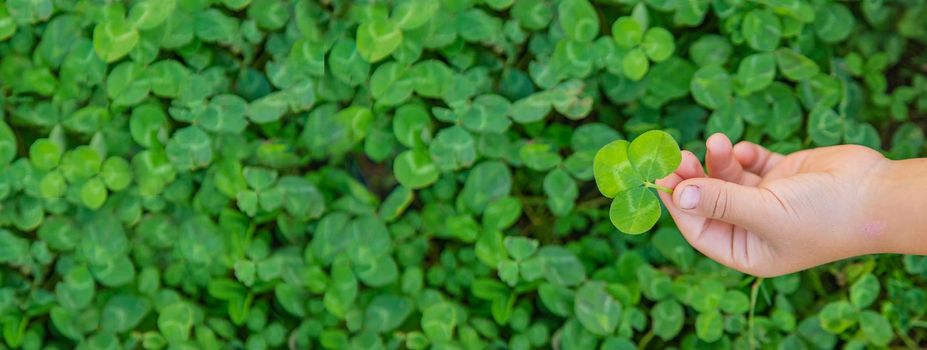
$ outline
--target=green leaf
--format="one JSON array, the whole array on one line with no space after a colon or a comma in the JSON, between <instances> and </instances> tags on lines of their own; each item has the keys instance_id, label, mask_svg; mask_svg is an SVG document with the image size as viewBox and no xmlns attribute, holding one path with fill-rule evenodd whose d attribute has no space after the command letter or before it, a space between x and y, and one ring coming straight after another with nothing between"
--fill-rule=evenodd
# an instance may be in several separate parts
<instances>
[{"instance_id":1,"label":"green leaf","mask_svg":"<svg viewBox=\"0 0 927 350\"><path fill-rule=\"evenodd\" d=\"M513 17L525 28L531 30L537 30L545 28L553 18L555 12L551 3L546 0L520 0L515 2L510 11Z\"/></svg>"},{"instance_id":2,"label":"green leaf","mask_svg":"<svg viewBox=\"0 0 927 350\"><path fill-rule=\"evenodd\" d=\"M397 328L403 324L404 320L410 316L413 310L413 305L411 301L399 296L386 294L376 296L366 307L364 320L366 330L378 333L383 333L391 331Z\"/></svg>"},{"instance_id":3,"label":"green leaf","mask_svg":"<svg viewBox=\"0 0 927 350\"><path fill-rule=\"evenodd\" d=\"M850 300L857 308L862 309L866 308L872 304L879 297L880 289L880 284L878 280L874 275L867 273L862 276L850 286Z\"/></svg>"},{"instance_id":4,"label":"green leaf","mask_svg":"<svg viewBox=\"0 0 927 350\"><path fill-rule=\"evenodd\" d=\"M48 139L38 139L31 145L29 150L30 160L33 166L40 170L50 170L56 167L59 163L63 151L60 145ZM4 127L1 124L0 128Z\"/></svg>"},{"instance_id":5,"label":"green leaf","mask_svg":"<svg viewBox=\"0 0 927 350\"><path fill-rule=\"evenodd\" d=\"M780 48L775 51L777 63L782 74L790 80L797 81L808 79L818 74L819 68L815 62L803 55L787 48Z\"/></svg>"},{"instance_id":6,"label":"green leaf","mask_svg":"<svg viewBox=\"0 0 927 350\"><path fill-rule=\"evenodd\" d=\"M661 208L656 195L648 189L643 187L638 187L618 193L611 205L609 212L609 216L612 223L621 231L628 234L641 234L651 229L659 219L661 215Z\"/></svg>"},{"instance_id":7,"label":"green leaf","mask_svg":"<svg viewBox=\"0 0 927 350\"><path fill-rule=\"evenodd\" d=\"M612 298L612 296L606 292L605 284L600 282L588 282L577 290L574 307L574 311L579 322L589 331L594 334L604 336L612 334L615 330L621 317L622 308L620 304Z\"/></svg>"},{"instance_id":8,"label":"green leaf","mask_svg":"<svg viewBox=\"0 0 927 350\"><path fill-rule=\"evenodd\" d=\"M5 40L9 38L15 34L17 30L17 25L13 19L10 15L6 7L0 7L0 41Z\"/></svg>"},{"instance_id":9,"label":"green leaf","mask_svg":"<svg viewBox=\"0 0 927 350\"><path fill-rule=\"evenodd\" d=\"M214 153L212 147L212 141L208 135L198 127L191 126L177 131L167 144L165 150L170 160L178 169L191 170L208 166L212 161Z\"/></svg>"},{"instance_id":10,"label":"green leaf","mask_svg":"<svg viewBox=\"0 0 927 350\"><path fill-rule=\"evenodd\" d=\"M191 72L182 64L174 60L162 60L151 65L145 72L148 76L148 79L152 92L156 95L163 97L177 98L188 89L191 82Z\"/></svg>"},{"instance_id":11,"label":"green leaf","mask_svg":"<svg viewBox=\"0 0 927 350\"><path fill-rule=\"evenodd\" d=\"M738 95L744 96L764 89L772 83L776 74L776 66L775 55L771 53L757 53L745 57L740 63L734 81L737 87Z\"/></svg>"},{"instance_id":12,"label":"green leaf","mask_svg":"<svg viewBox=\"0 0 927 350\"><path fill-rule=\"evenodd\" d=\"M579 259L568 250L559 246L544 246L538 252L538 257L543 261L545 268L545 277L547 281L553 284L561 286L572 286L577 285L586 279L585 269Z\"/></svg>"},{"instance_id":13,"label":"green leaf","mask_svg":"<svg viewBox=\"0 0 927 350\"><path fill-rule=\"evenodd\" d=\"M768 128L767 132L773 139L780 140L784 140L790 136L801 127L802 119L802 113L798 102L788 87L778 82L774 82L766 91L766 100L771 101L772 109L767 121Z\"/></svg>"},{"instance_id":14,"label":"green leaf","mask_svg":"<svg viewBox=\"0 0 927 350\"><path fill-rule=\"evenodd\" d=\"M70 151L66 152L62 158L59 168L68 181L74 183L81 182L97 174L100 170L103 160L99 153L89 146L80 146Z\"/></svg>"},{"instance_id":15,"label":"green leaf","mask_svg":"<svg viewBox=\"0 0 927 350\"><path fill-rule=\"evenodd\" d=\"M732 47L726 37L714 34L699 35L699 37L689 48L689 56L698 66L715 65L726 63L732 54Z\"/></svg>"},{"instance_id":16,"label":"green leaf","mask_svg":"<svg viewBox=\"0 0 927 350\"><path fill-rule=\"evenodd\" d=\"M874 346L881 347L887 346L895 336L892 327L887 318L873 311L865 310L859 314L859 320L860 328L865 336L867 341Z\"/></svg>"},{"instance_id":17,"label":"green leaf","mask_svg":"<svg viewBox=\"0 0 927 350\"><path fill-rule=\"evenodd\" d=\"M735 290L727 290L721 300L720 309L726 313L731 314L742 314L748 312L750 308L750 302L749 298L745 293Z\"/></svg>"},{"instance_id":18,"label":"green leaf","mask_svg":"<svg viewBox=\"0 0 927 350\"><path fill-rule=\"evenodd\" d=\"M438 302L424 309L421 320L421 327L427 337L434 342L447 341L452 339L457 323L457 308L452 304L445 302Z\"/></svg>"},{"instance_id":19,"label":"green leaf","mask_svg":"<svg viewBox=\"0 0 927 350\"><path fill-rule=\"evenodd\" d=\"M85 308L92 302L95 291L95 286L93 278L89 270L86 266L81 265L73 268L63 276L63 283L57 285L55 292L61 305L69 309L78 310Z\"/></svg>"},{"instance_id":20,"label":"green leaf","mask_svg":"<svg viewBox=\"0 0 927 350\"><path fill-rule=\"evenodd\" d=\"M744 121L735 109L730 108L716 109L709 117L706 127L706 135L711 135L715 133L725 133L733 143L740 140L744 132Z\"/></svg>"},{"instance_id":21,"label":"green leaf","mask_svg":"<svg viewBox=\"0 0 927 350\"><path fill-rule=\"evenodd\" d=\"M545 171L557 166L561 163L562 159L559 154L556 153L549 144L541 143L527 143L520 148L519 155L523 163L529 168L538 171Z\"/></svg>"},{"instance_id":22,"label":"green leaf","mask_svg":"<svg viewBox=\"0 0 927 350\"><path fill-rule=\"evenodd\" d=\"M248 106L246 114L250 120L256 123L268 123L277 121L281 119L288 109L288 100L289 96L285 93L281 92L277 92L265 96L261 98L251 102Z\"/></svg>"},{"instance_id":23,"label":"green leaf","mask_svg":"<svg viewBox=\"0 0 927 350\"><path fill-rule=\"evenodd\" d=\"M780 19L770 11L762 9L756 9L747 13L743 20L741 29L744 38L753 50L765 52L773 51L778 47L782 32Z\"/></svg>"},{"instance_id":24,"label":"green leaf","mask_svg":"<svg viewBox=\"0 0 927 350\"><path fill-rule=\"evenodd\" d=\"M57 306L55 306L50 310L49 315L52 323L58 331L68 338L75 340L80 340L83 334L83 333L79 326L78 320L78 311Z\"/></svg>"},{"instance_id":25,"label":"green leaf","mask_svg":"<svg viewBox=\"0 0 927 350\"><path fill-rule=\"evenodd\" d=\"M574 207L575 202L579 195L579 189L576 182L567 172L561 169L554 169L545 176L543 184L544 192L548 197L547 204L553 214L557 216L565 216L571 213Z\"/></svg>"},{"instance_id":26,"label":"green leaf","mask_svg":"<svg viewBox=\"0 0 927 350\"><path fill-rule=\"evenodd\" d=\"M38 236L41 240L46 242L51 249L61 251L68 251L74 249L77 243L78 237L78 233L77 229L71 220L62 217L54 216L49 216L38 230Z\"/></svg>"},{"instance_id":27,"label":"green leaf","mask_svg":"<svg viewBox=\"0 0 927 350\"><path fill-rule=\"evenodd\" d=\"M512 118L515 122L525 124L543 120L550 112L552 108L551 104L546 94L540 93L538 94L534 94L516 101L512 107Z\"/></svg>"},{"instance_id":28,"label":"green leaf","mask_svg":"<svg viewBox=\"0 0 927 350\"><path fill-rule=\"evenodd\" d=\"M290 11L289 7L284 2L273 0L254 0L248 9L248 17L254 20L259 27L270 30L276 30L280 29L286 25L289 19Z\"/></svg>"},{"instance_id":29,"label":"green leaf","mask_svg":"<svg viewBox=\"0 0 927 350\"><path fill-rule=\"evenodd\" d=\"M151 308L151 303L146 299L129 294L117 294L108 300L103 309L101 320L101 329L121 333L128 331L135 328L149 312Z\"/></svg>"},{"instance_id":30,"label":"green leaf","mask_svg":"<svg viewBox=\"0 0 927 350\"><path fill-rule=\"evenodd\" d=\"M842 41L848 37L855 25L855 17L848 8L840 4L834 3L830 3L819 7L815 13L815 19L814 26L816 34L823 42L831 44Z\"/></svg>"},{"instance_id":31,"label":"green leaf","mask_svg":"<svg viewBox=\"0 0 927 350\"><path fill-rule=\"evenodd\" d=\"M843 332L857 323L859 314L857 310L853 305L846 301L840 301L830 302L821 310L818 316L821 328L833 334L838 334Z\"/></svg>"},{"instance_id":32,"label":"green leaf","mask_svg":"<svg viewBox=\"0 0 927 350\"><path fill-rule=\"evenodd\" d=\"M66 192L68 185L65 178L60 171L51 171L44 176L39 184L39 193L45 198L58 198L63 196Z\"/></svg>"},{"instance_id":33,"label":"green leaf","mask_svg":"<svg viewBox=\"0 0 927 350\"><path fill-rule=\"evenodd\" d=\"M26 263L29 259L29 241L23 238L19 237L4 229L0 229L0 262L21 265Z\"/></svg>"},{"instance_id":34,"label":"green leaf","mask_svg":"<svg viewBox=\"0 0 927 350\"><path fill-rule=\"evenodd\" d=\"M356 43L357 41L357 50L362 57L369 62L373 63L379 61L388 56L399 47L403 40L402 30L391 20L384 18L374 18L362 23L357 30Z\"/></svg>"},{"instance_id":35,"label":"green leaf","mask_svg":"<svg viewBox=\"0 0 927 350\"><path fill-rule=\"evenodd\" d=\"M95 25L93 32L93 45L96 52L99 57L106 62L113 62L118 60L130 52L139 43L139 35L138 31L134 25L120 18L109 18L106 20Z\"/></svg>"},{"instance_id":36,"label":"green leaf","mask_svg":"<svg viewBox=\"0 0 927 350\"><path fill-rule=\"evenodd\" d=\"M231 42L238 33L238 28L239 24L237 20L225 14L217 9L209 9L204 11L198 11L194 14L193 21L193 30L195 35L202 40L209 42Z\"/></svg>"},{"instance_id":37,"label":"green leaf","mask_svg":"<svg viewBox=\"0 0 927 350\"><path fill-rule=\"evenodd\" d=\"M655 304L651 311L651 315L653 322L653 333L662 339L667 340L671 339L677 335L681 331L684 324L685 316L683 308L679 303L673 300L665 300Z\"/></svg>"},{"instance_id":38,"label":"green leaf","mask_svg":"<svg viewBox=\"0 0 927 350\"><path fill-rule=\"evenodd\" d=\"M580 42L585 42L592 41L597 35L599 31L599 22L598 15L594 7L586 0L562 0L558 8L559 20L562 29L570 39Z\"/></svg>"},{"instance_id":39,"label":"green leaf","mask_svg":"<svg viewBox=\"0 0 927 350\"><path fill-rule=\"evenodd\" d=\"M715 65L709 65L703 67L696 71L691 81L690 90L693 98L700 104L711 109L717 109L727 107L732 104L732 82L730 76L722 67Z\"/></svg>"},{"instance_id":40,"label":"green leaf","mask_svg":"<svg viewBox=\"0 0 927 350\"><path fill-rule=\"evenodd\" d=\"M194 323L194 309L188 304L181 301L177 301L161 309L157 321L158 329L167 341L172 343L183 342L189 338L191 329Z\"/></svg>"},{"instance_id":41,"label":"green leaf","mask_svg":"<svg viewBox=\"0 0 927 350\"><path fill-rule=\"evenodd\" d=\"M481 95L475 99L473 103L467 105L455 111L460 117L463 122L463 126L470 130L480 133L501 133L507 130L512 124L508 117L511 112L511 103L502 97L497 95Z\"/></svg>"},{"instance_id":42,"label":"green leaf","mask_svg":"<svg viewBox=\"0 0 927 350\"><path fill-rule=\"evenodd\" d=\"M517 285L519 281L519 266L516 262L509 260L503 260L499 262L497 267L500 280L501 280L511 287L513 287Z\"/></svg>"},{"instance_id":43,"label":"green leaf","mask_svg":"<svg viewBox=\"0 0 927 350\"><path fill-rule=\"evenodd\" d=\"M699 313L695 321L695 327L698 338L709 343L716 341L722 337L724 329L722 317L720 313L716 310L707 312Z\"/></svg>"},{"instance_id":44,"label":"green leaf","mask_svg":"<svg viewBox=\"0 0 927 350\"><path fill-rule=\"evenodd\" d=\"M812 109L819 104L831 107L836 106L843 97L843 88L839 79L824 73L820 73L813 78L800 82L796 90L804 106Z\"/></svg>"},{"instance_id":45,"label":"green leaf","mask_svg":"<svg viewBox=\"0 0 927 350\"><path fill-rule=\"evenodd\" d=\"M536 240L524 237L506 237L504 240L505 247L510 257L518 262L526 259L531 256L536 252L540 242Z\"/></svg>"},{"instance_id":46,"label":"green leaf","mask_svg":"<svg viewBox=\"0 0 927 350\"><path fill-rule=\"evenodd\" d=\"M644 51L640 48L636 48L629 51L624 57L622 61L622 71L627 78L636 81L641 80L647 73L649 69L649 61Z\"/></svg>"},{"instance_id":47,"label":"green leaf","mask_svg":"<svg viewBox=\"0 0 927 350\"><path fill-rule=\"evenodd\" d=\"M664 227L659 230L653 237L652 242L656 249L666 258L673 262L684 271L688 270L696 261L695 251L678 230Z\"/></svg>"},{"instance_id":48,"label":"green leaf","mask_svg":"<svg viewBox=\"0 0 927 350\"><path fill-rule=\"evenodd\" d=\"M511 192L512 186L512 176L510 171L506 165L499 161L485 161L476 165L469 174L460 195L461 199L466 206L476 213L481 213L486 208L488 204L498 199L506 196Z\"/></svg>"},{"instance_id":49,"label":"green leaf","mask_svg":"<svg viewBox=\"0 0 927 350\"><path fill-rule=\"evenodd\" d=\"M484 227L488 228L501 230L509 227L515 223L521 215L522 211L522 205L518 200L512 197L503 197L488 204L483 214L482 221Z\"/></svg>"},{"instance_id":50,"label":"green leaf","mask_svg":"<svg viewBox=\"0 0 927 350\"><path fill-rule=\"evenodd\" d=\"M613 24L611 28L612 32L612 37L617 45L627 49L633 48L640 44L644 36L644 26L634 19L635 18L624 16L626 17L619 17Z\"/></svg>"},{"instance_id":51,"label":"green leaf","mask_svg":"<svg viewBox=\"0 0 927 350\"><path fill-rule=\"evenodd\" d=\"M828 146L837 144L842 140L844 133L844 127L843 118L831 109L823 105L819 105L812 110L809 114L808 125L808 134L815 143L820 146Z\"/></svg>"},{"instance_id":52,"label":"green leaf","mask_svg":"<svg viewBox=\"0 0 927 350\"><path fill-rule=\"evenodd\" d=\"M881 143L879 134L875 127L868 123L862 122L857 122L850 120L845 120L844 139L845 142L851 144L856 144L866 146L872 148L878 148Z\"/></svg>"},{"instance_id":53,"label":"green leaf","mask_svg":"<svg viewBox=\"0 0 927 350\"><path fill-rule=\"evenodd\" d=\"M921 154L925 141L923 130L919 127L910 123L904 123L896 130L892 137L892 144L891 151L892 155L895 159L899 159L915 157Z\"/></svg>"},{"instance_id":54,"label":"green leaf","mask_svg":"<svg viewBox=\"0 0 927 350\"><path fill-rule=\"evenodd\" d=\"M574 292L568 288L549 283L543 283L538 289L538 294L544 306L554 314L563 317L567 317L573 312L574 304Z\"/></svg>"},{"instance_id":55,"label":"green leaf","mask_svg":"<svg viewBox=\"0 0 927 350\"><path fill-rule=\"evenodd\" d=\"M639 234L651 229L661 215L660 205L655 195L642 185L664 177L675 171L681 161L681 154L675 140L667 133L660 131L650 131L641 135L629 144L625 141L615 141L603 147L595 156L593 168L597 185L601 193L607 197L614 197L609 214L612 223L623 232L631 234Z\"/></svg>"},{"instance_id":56,"label":"green leaf","mask_svg":"<svg viewBox=\"0 0 927 350\"><path fill-rule=\"evenodd\" d=\"M457 170L470 167L475 162L477 155L476 144L471 134L462 127L458 126L453 126L441 130L429 146L429 152L432 159L438 169L445 172Z\"/></svg>"},{"instance_id":57,"label":"green leaf","mask_svg":"<svg viewBox=\"0 0 927 350\"><path fill-rule=\"evenodd\" d=\"M355 41L349 38L341 38L335 44L329 52L328 57L329 66L332 74L341 81L349 85L354 86L358 85L368 78L370 69L370 65L360 54Z\"/></svg>"},{"instance_id":58,"label":"green leaf","mask_svg":"<svg viewBox=\"0 0 927 350\"><path fill-rule=\"evenodd\" d=\"M641 45L644 51L651 60L655 62L662 62L669 58L675 51L675 45L673 36L668 30L659 27L655 27L649 29L644 36Z\"/></svg>"},{"instance_id":59,"label":"green leaf","mask_svg":"<svg viewBox=\"0 0 927 350\"><path fill-rule=\"evenodd\" d=\"M162 1L156 0L146 0L135 3L131 8L128 15L128 21L132 23L140 30L149 30L154 28L165 22L173 12L176 6L176 0L166 0Z\"/></svg>"},{"instance_id":60,"label":"green leaf","mask_svg":"<svg viewBox=\"0 0 927 350\"><path fill-rule=\"evenodd\" d=\"M651 180L660 179L672 173L679 165L681 161L681 155L678 144L667 132L656 131L649 131L635 138L629 145L628 150L629 161L642 179Z\"/></svg>"},{"instance_id":61,"label":"green leaf","mask_svg":"<svg viewBox=\"0 0 927 350\"><path fill-rule=\"evenodd\" d=\"M397 180L404 186L413 189L417 189L429 186L438 180L439 173L438 169L427 152L420 150L408 150L399 154L394 161L393 170Z\"/></svg>"},{"instance_id":62,"label":"green leaf","mask_svg":"<svg viewBox=\"0 0 927 350\"><path fill-rule=\"evenodd\" d=\"M416 104L409 104L399 107L396 111L392 124L394 134L399 143L407 147L412 148L424 145L430 143L432 136L432 127L429 114L423 106Z\"/></svg>"},{"instance_id":63,"label":"green leaf","mask_svg":"<svg viewBox=\"0 0 927 350\"><path fill-rule=\"evenodd\" d=\"M384 220L390 222L395 220L400 217L407 208L411 205L414 198L414 194L409 188L402 186L398 186L388 195L382 204L377 214Z\"/></svg>"},{"instance_id":64,"label":"green leaf","mask_svg":"<svg viewBox=\"0 0 927 350\"><path fill-rule=\"evenodd\" d=\"M16 138L13 132L7 124L0 119L0 165L4 166L12 162L16 155L17 151L17 143Z\"/></svg>"},{"instance_id":65,"label":"green leaf","mask_svg":"<svg viewBox=\"0 0 927 350\"><path fill-rule=\"evenodd\" d=\"M323 297L323 303L326 310L332 315L340 319L344 319L355 302L358 292L358 284L357 279L346 259L339 259L333 264L330 283Z\"/></svg>"},{"instance_id":66,"label":"green leaf","mask_svg":"<svg viewBox=\"0 0 927 350\"><path fill-rule=\"evenodd\" d=\"M107 188L113 191L121 191L128 187L132 180L132 173L130 165L126 160L120 157L109 157L103 164L100 173L100 177Z\"/></svg>"},{"instance_id":67,"label":"green leaf","mask_svg":"<svg viewBox=\"0 0 927 350\"><path fill-rule=\"evenodd\" d=\"M167 117L160 107L154 104L144 104L133 109L130 121L129 129L132 137L135 142L144 147L150 147L160 145L167 140Z\"/></svg>"},{"instance_id":68,"label":"green leaf","mask_svg":"<svg viewBox=\"0 0 927 350\"><path fill-rule=\"evenodd\" d=\"M418 28L426 24L435 14L438 10L440 4L433 1L423 0L403 0L395 2L392 15L393 20L402 30L409 30Z\"/></svg>"},{"instance_id":69,"label":"green leaf","mask_svg":"<svg viewBox=\"0 0 927 350\"><path fill-rule=\"evenodd\" d=\"M93 178L83 184L80 191L80 197L83 204L90 209L97 209L103 205L106 201L108 192L103 182L98 178Z\"/></svg>"},{"instance_id":70,"label":"green leaf","mask_svg":"<svg viewBox=\"0 0 927 350\"><path fill-rule=\"evenodd\" d=\"M201 113L197 115L194 122L207 131L215 132L240 133L248 126L248 120L244 118L248 111L248 103L242 98L236 95L223 94L213 97L209 104Z\"/></svg>"},{"instance_id":71,"label":"green leaf","mask_svg":"<svg viewBox=\"0 0 927 350\"><path fill-rule=\"evenodd\" d=\"M703 0L681 0L677 5L677 11L673 19L676 24L690 26L698 26L703 20L709 7L709 1Z\"/></svg>"},{"instance_id":72,"label":"green leaf","mask_svg":"<svg viewBox=\"0 0 927 350\"><path fill-rule=\"evenodd\" d=\"M316 219L322 216L326 209L325 201L322 194L315 185L308 180L302 177L290 176L284 176L277 182L276 187L281 192L284 197L284 207L288 213L297 218L306 219Z\"/></svg>"},{"instance_id":73,"label":"green leaf","mask_svg":"<svg viewBox=\"0 0 927 350\"><path fill-rule=\"evenodd\" d=\"M370 78L370 93L376 99L378 103L386 105L396 105L401 103L410 97L415 87L415 82L410 75L409 68L392 61L383 64L378 67Z\"/></svg>"}]
</instances>

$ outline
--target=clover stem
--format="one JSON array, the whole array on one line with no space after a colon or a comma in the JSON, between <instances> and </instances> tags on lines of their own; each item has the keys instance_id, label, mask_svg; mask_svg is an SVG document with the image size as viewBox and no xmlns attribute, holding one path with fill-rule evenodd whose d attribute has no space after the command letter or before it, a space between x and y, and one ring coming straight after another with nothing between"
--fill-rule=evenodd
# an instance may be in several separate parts
<instances>
[{"instance_id":1,"label":"clover stem","mask_svg":"<svg viewBox=\"0 0 927 350\"><path fill-rule=\"evenodd\" d=\"M758 293L764 279L765 278L757 278L754 282L751 288L750 302L750 306L748 318L749 336L749 349L753 350L756 349L755 334L754 335L755 318L754 320L755 309Z\"/></svg>"},{"instance_id":2,"label":"clover stem","mask_svg":"<svg viewBox=\"0 0 927 350\"><path fill-rule=\"evenodd\" d=\"M667 193L671 195L673 194L673 189L672 189L662 186L656 184L648 181L644 182L645 187L650 188L651 188Z\"/></svg>"},{"instance_id":3,"label":"clover stem","mask_svg":"<svg viewBox=\"0 0 927 350\"><path fill-rule=\"evenodd\" d=\"M645 349L647 345L648 345L655 335L652 329L642 337L638 344L637 348L640 349Z\"/></svg>"}]
</instances>

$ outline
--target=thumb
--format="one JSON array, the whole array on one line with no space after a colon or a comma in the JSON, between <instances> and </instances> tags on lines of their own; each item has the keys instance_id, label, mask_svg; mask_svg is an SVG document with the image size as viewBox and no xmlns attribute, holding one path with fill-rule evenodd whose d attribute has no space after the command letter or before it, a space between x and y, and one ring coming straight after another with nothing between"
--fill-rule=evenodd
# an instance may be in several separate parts
<instances>
[{"instance_id":1,"label":"thumb","mask_svg":"<svg viewBox=\"0 0 927 350\"><path fill-rule=\"evenodd\" d=\"M673 203L683 211L687 213L708 218L715 219L749 229L755 229L774 221L783 210L782 204L772 192L764 188L746 186L713 178L694 178L682 182L677 185L673 195Z\"/></svg>"}]
</instances>

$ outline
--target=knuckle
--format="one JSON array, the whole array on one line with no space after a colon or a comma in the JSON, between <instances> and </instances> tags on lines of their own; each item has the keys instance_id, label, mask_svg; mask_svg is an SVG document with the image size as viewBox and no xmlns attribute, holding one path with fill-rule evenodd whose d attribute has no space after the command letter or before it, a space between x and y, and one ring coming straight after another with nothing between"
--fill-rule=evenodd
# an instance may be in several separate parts
<instances>
[{"instance_id":1,"label":"knuckle","mask_svg":"<svg viewBox=\"0 0 927 350\"><path fill-rule=\"evenodd\" d=\"M711 217L724 220L723 219L727 218L731 192L730 185L725 182L720 185L714 196L710 206L711 213Z\"/></svg>"}]
</instances>

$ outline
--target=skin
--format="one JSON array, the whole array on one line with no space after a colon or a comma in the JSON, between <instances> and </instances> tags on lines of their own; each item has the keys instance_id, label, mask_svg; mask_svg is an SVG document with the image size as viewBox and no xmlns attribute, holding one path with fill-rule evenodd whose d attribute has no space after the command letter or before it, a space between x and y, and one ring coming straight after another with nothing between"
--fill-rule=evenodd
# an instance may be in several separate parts
<instances>
[{"instance_id":1,"label":"skin","mask_svg":"<svg viewBox=\"0 0 927 350\"><path fill-rule=\"evenodd\" d=\"M675 190L673 194L660 193L661 198L680 230L693 247L722 264L745 273L763 277L776 276L859 255L882 253L927 254L927 242L922 238L927 222L923 209L927 201L917 194L927 191L923 176L927 171L927 159L890 161L874 150L862 146L846 145L805 150L787 155L773 153L756 144L743 141L734 146L724 134L715 134L707 140L706 171L693 153L684 150L681 164L676 172L656 183Z\"/></svg>"}]
</instances>

